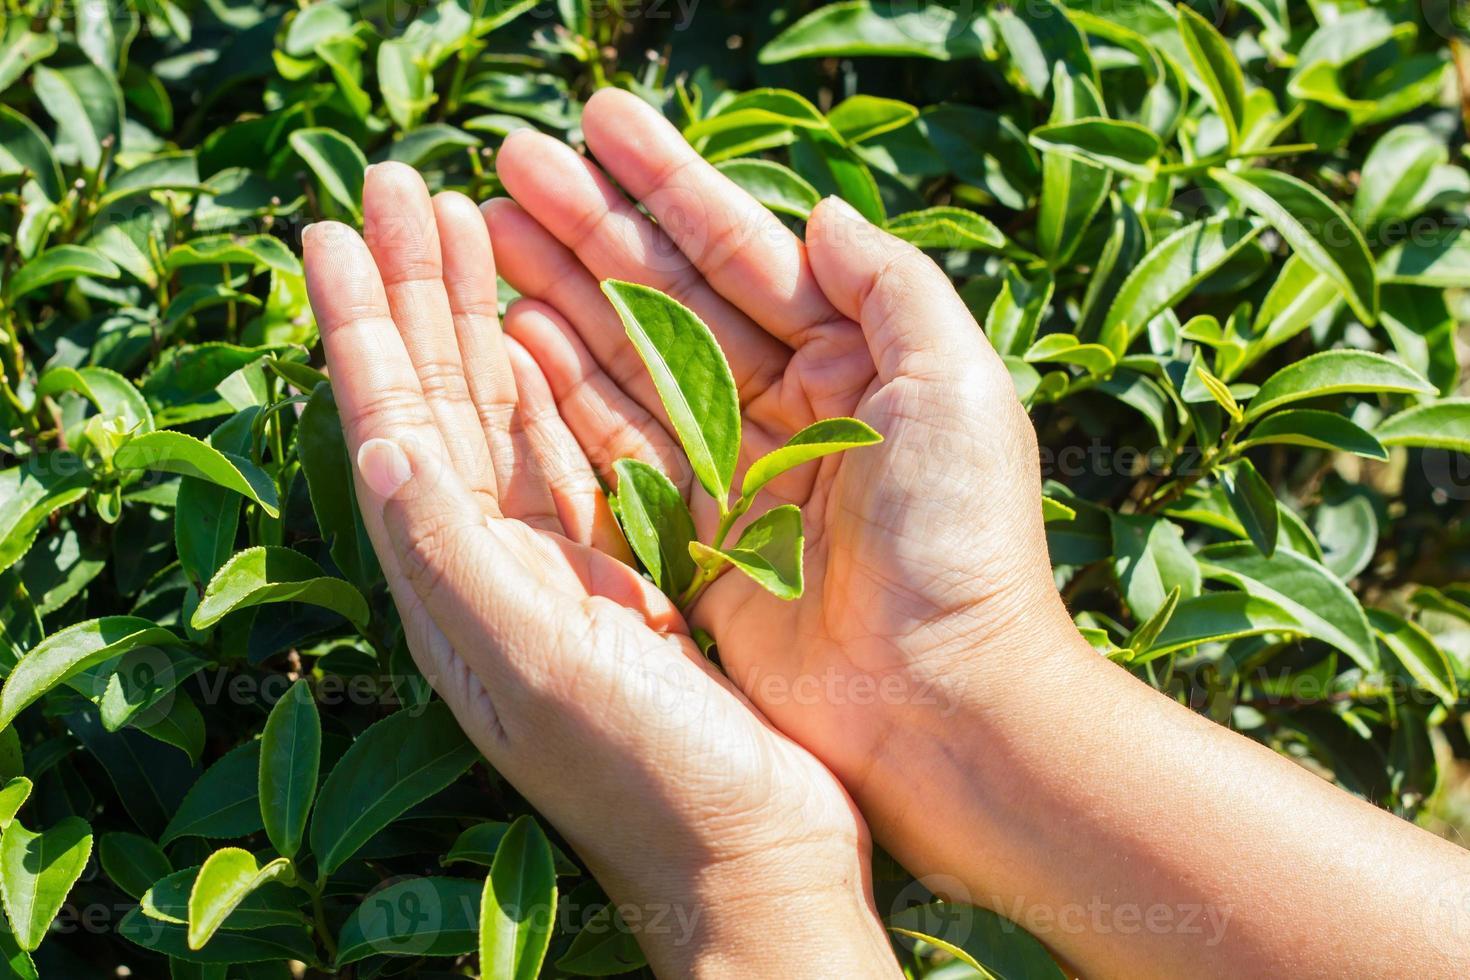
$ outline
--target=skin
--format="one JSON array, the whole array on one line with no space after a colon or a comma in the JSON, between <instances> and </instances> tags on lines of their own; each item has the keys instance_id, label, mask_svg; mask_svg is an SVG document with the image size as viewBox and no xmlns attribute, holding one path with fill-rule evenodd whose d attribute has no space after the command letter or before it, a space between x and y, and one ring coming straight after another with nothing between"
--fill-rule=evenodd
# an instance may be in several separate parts
<instances>
[{"instance_id":1,"label":"skin","mask_svg":"<svg viewBox=\"0 0 1470 980\"><path fill-rule=\"evenodd\" d=\"M1194 715L1095 654L1077 633L1053 586L1038 505L1040 482L1035 436L1001 362L937 265L830 198L813 211L803 241L700 158L659 114L629 94L607 89L589 101L582 124L595 165L559 142L529 131L507 138L497 164L510 197L475 208L456 194L430 198L411 169L375 166L365 186L366 245L347 227L319 223L305 237L308 281L357 470L362 506L419 663L490 761L554 822L617 901L701 910L692 936L639 935L655 969L668 975L779 974L896 975L867 887L868 830L932 891L1016 918L1086 976L1398 975L1409 962L1426 976L1470 971L1470 861L1464 852L1341 792L1261 746ZM645 371L597 284L609 277L661 288L694 309L716 333L740 388L746 441L742 467L815 419L854 414L885 435L884 443L810 464L771 484L751 513L788 501L804 508L806 593L782 603L736 573L718 579L685 618L633 571L593 474L613 485L612 461L632 456L662 467L690 497L702 536L712 533L716 509L693 485ZM716 636L727 678L706 665L687 638L692 624ZM497 325L493 268L523 295Z\"/></svg>"}]
</instances>

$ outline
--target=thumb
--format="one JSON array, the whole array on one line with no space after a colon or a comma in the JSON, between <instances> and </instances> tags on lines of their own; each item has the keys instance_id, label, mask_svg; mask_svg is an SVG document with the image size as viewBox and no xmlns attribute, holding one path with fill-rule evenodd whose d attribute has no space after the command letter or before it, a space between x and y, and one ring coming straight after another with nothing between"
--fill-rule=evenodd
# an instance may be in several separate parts
<instances>
[{"instance_id":1,"label":"thumb","mask_svg":"<svg viewBox=\"0 0 1470 980\"><path fill-rule=\"evenodd\" d=\"M541 556L526 553L523 539L493 529L441 446L425 443L401 432L364 441L356 453L359 478L368 491L363 507L377 507L396 571L392 584L401 609L417 600L453 650L425 651L438 662L423 666L451 686L464 678L455 656L492 692L522 692L559 666L553 662L562 650L563 633L586 617L567 595L546 585ZM517 726L516 711L500 712L500 723L509 736ZM439 691L453 702L450 690Z\"/></svg>"},{"instance_id":2,"label":"thumb","mask_svg":"<svg viewBox=\"0 0 1470 980\"><path fill-rule=\"evenodd\" d=\"M945 273L920 250L871 224L841 198L827 197L813 210L807 226L807 252L817 281L832 304L846 316L860 323L880 379L885 383L901 376L947 376L954 373L954 366L999 361Z\"/></svg>"}]
</instances>

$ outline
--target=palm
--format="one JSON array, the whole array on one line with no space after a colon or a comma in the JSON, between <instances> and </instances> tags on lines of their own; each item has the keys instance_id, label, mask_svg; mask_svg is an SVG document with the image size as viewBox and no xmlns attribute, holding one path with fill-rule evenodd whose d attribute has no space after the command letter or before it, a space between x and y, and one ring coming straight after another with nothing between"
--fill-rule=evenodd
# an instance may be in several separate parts
<instances>
[{"instance_id":1,"label":"palm","mask_svg":"<svg viewBox=\"0 0 1470 980\"><path fill-rule=\"evenodd\" d=\"M866 750L859 690L945 648L945 640L983 627L984 607L1004 606L989 585L1005 579L997 565L1040 540L1035 470L983 477L987 463L1014 457L1032 436L1002 368L943 276L914 252L892 267L874 256L893 241L830 242L810 253L775 217L705 164L657 114L631 96L609 90L588 103L583 129L599 162L658 222L650 222L598 168L547 136L517 134L502 150L498 170L513 198L485 206L501 274L527 298L508 310L504 326L542 366L566 425L607 480L614 460L631 456L661 465L685 490L705 541L717 524L716 504L695 488L651 382L597 285L602 278L631 279L675 295L710 325L731 363L743 410L742 466L817 419L854 414L885 435L885 444L807 465L772 483L752 514L783 501L804 507L806 594L796 602L779 601L739 574L724 575L701 598L691 617L716 637L726 670L769 717L843 774ZM948 322L955 350L912 351L874 283L884 276L936 286L926 309L907 312ZM936 354L972 366L964 383L924 366Z\"/></svg>"}]
</instances>

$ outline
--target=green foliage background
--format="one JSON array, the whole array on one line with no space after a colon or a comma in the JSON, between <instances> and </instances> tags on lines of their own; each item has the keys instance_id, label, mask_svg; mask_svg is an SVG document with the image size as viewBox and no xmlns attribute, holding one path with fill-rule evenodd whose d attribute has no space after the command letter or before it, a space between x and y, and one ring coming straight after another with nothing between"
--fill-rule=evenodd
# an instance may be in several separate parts
<instances>
[{"instance_id":1,"label":"green foliage background","mask_svg":"<svg viewBox=\"0 0 1470 980\"><path fill-rule=\"evenodd\" d=\"M1464 690L1470 683L1470 591L1464 518L1470 493L1470 404L1460 390L1459 323L1470 272L1463 114L1450 5L1243 0L1180 11L1156 0L1016 4L637 2L258 3L241 0L140 0L123 5L6 0L0 39L0 627L1 976L92 976L126 963L136 976L284 976L290 959L364 975L473 973L479 947L523 929L500 911L510 893L572 912L528 945L523 974L574 975L637 970L641 957L622 931L581 926L607 899L534 822L527 805L476 756L416 673L354 508L348 465L297 260L299 227L322 216L357 222L365 162L395 158L421 168L432 187L495 196L494 149L508 131L529 125L577 142L580 103L600 85L626 86L667 111L705 155L797 227L821 194L836 193L943 261L1006 362L1040 432L1056 580L1098 651L1208 715L1301 760L1349 791L1438 828L1463 826ZM1040 946L981 911L937 906L880 856L879 904L906 933L899 951L913 975L1057 975Z\"/></svg>"}]
</instances>

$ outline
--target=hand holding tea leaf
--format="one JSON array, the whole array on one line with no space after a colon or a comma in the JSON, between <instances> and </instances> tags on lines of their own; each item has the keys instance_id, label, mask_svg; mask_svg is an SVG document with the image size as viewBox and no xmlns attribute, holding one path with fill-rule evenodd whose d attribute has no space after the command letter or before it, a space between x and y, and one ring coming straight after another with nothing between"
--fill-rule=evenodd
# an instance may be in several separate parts
<instances>
[{"instance_id":1,"label":"hand holding tea leaf","mask_svg":"<svg viewBox=\"0 0 1470 980\"><path fill-rule=\"evenodd\" d=\"M619 557L629 557L586 458L563 426L537 364L497 325L494 268L484 222L469 200L449 193L430 200L422 180L409 168L389 163L368 173L364 195L366 243L345 225L316 224L305 237L307 277L356 474L363 514L402 618L412 655L481 751L566 836L617 902L698 913L694 935L679 943L672 934L644 937L650 963L669 975L693 975L704 957L742 963L770 976L790 973L782 949L820 957L847 976L885 975L895 967L865 887L866 830L835 780L813 757L773 730L698 652L675 605ZM771 924L742 911L747 889L790 893L782 915L809 903L811 933L779 950L765 941Z\"/></svg>"}]
</instances>

